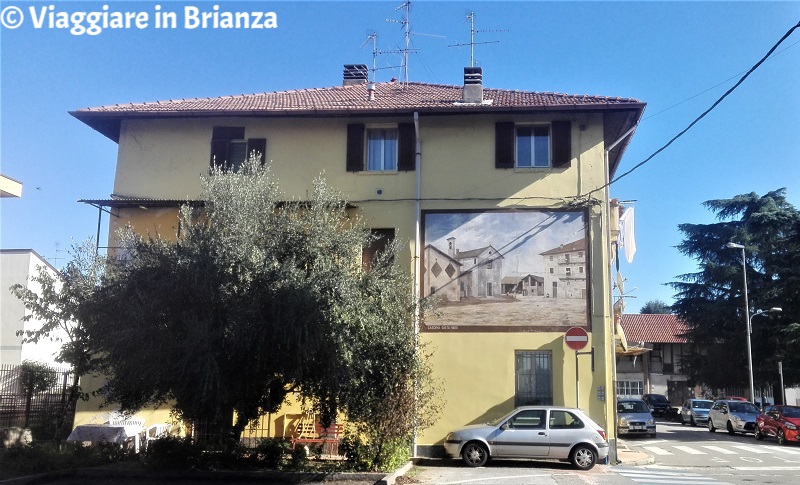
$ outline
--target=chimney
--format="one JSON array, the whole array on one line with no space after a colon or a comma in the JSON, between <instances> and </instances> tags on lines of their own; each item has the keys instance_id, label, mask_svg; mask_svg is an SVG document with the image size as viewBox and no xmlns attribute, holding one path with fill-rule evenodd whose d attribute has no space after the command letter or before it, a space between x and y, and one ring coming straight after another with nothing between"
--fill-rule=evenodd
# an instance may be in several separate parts
<instances>
[{"instance_id":1,"label":"chimney","mask_svg":"<svg viewBox=\"0 0 800 485\"><path fill-rule=\"evenodd\" d=\"M482 73L482 67L464 67L464 84L462 98L462 102L467 103L472 103L481 104L483 100Z\"/></svg>"},{"instance_id":2,"label":"chimney","mask_svg":"<svg viewBox=\"0 0 800 485\"><path fill-rule=\"evenodd\" d=\"M368 79L368 70L367 65L361 64L345 64L343 71L343 86L346 86L366 83Z\"/></svg>"}]
</instances>

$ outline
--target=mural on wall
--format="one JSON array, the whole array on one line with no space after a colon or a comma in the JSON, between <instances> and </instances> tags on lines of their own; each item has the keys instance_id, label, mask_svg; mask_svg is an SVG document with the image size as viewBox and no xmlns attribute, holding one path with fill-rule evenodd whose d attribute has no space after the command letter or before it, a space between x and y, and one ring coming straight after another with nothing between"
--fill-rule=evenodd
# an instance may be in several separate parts
<instances>
[{"instance_id":1,"label":"mural on wall","mask_svg":"<svg viewBox=\"0 0 800 485\"><path fill-rule=\"evenodd\" d=\"M558 331L571 326L588 326L589 265L585 211L498 210L494 211L427 211L423 213L423 266L421 280L424 297L436 297L439 302L437 310L424 315L421 331Z\"/></svg>"}]
</instances>

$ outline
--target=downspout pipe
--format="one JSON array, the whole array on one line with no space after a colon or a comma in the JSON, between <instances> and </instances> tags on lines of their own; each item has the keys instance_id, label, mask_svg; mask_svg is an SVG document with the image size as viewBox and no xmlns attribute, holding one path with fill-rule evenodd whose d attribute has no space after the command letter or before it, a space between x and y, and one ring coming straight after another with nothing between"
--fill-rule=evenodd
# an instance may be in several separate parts
<instances>
[{"instance_id":1,"label":"downspout pipe","mask_svg":"<svg viewBox=\"0 0 800 485\"><path fill-rule=\"evenodd\" d=\"M631 128L604 150L604 169L606 222L608 267L609 271L607 284L609 284L608 299L608 307L611 318L611 337L612 389L606 391L606 396L610 397L612 412L612 422L608 424L608 430L614 429L614 440L609 440L610 447L609 459L612 465L618 463L616 423L618 418L617 413L616 391L617 381L616 356L616 322L614 317L613 287L610 283L613 279L611 228L610 183L610 167L609 152L628 137L635 131L638 124Z\"/></svg>"},{"instance_id":2,"label":"downspout pipe","mask_svg":"<svg viewBox=\"0 0 800 485\"><path fill-rule=\"evenodd\" d=\"M419 113L415 111L413 115L415 132L415 232L414 255L414 273L413 294L415 307L414 312L414 329L415 349L418 345L420 324L420 283L419 279L421 274L421 201L421 148L419 124ZM413 447L412 451L414 457L418 456L417 451L417 431L415 423L412 441ZM416 407L416 386L415 389L415 397L414 401Z\"/></svg>"}]
</instances>

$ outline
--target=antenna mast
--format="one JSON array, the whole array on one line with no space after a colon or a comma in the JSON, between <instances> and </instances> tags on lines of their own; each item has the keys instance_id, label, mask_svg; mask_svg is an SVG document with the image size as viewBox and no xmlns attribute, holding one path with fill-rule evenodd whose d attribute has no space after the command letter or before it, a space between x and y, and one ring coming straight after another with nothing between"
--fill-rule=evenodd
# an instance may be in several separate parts
<instances>
[{"instance_id":1,"label":"antenna mast","mask_svg":"<svg viewBox=\"0 0 800 485\"><path fill-rule=\"evenodd\" d=\"M404 10L406 15L400 20L386 19L387 22L393 22L400 23L404 30L404 36L405 46L402 50L403 56L403 82L408 83L408 58L410 39L410 13L411 3L410 1L406 1L395 9L395 11Z\"/></svg>"},{"instance_id":2,"label":"antenna mast","mask_svg":"<svg viewBox=\"0 0 800 485\"><path fill-rule=\"evenodd\" d=\"M465 22L469 21L471 26L470 31L470 40L469 44L453 44L448 47L457 47L469 45L470 47L470 67L475 67L474 50L474 45L480 44L499 43L499 41L493 41L475 42L475 33L498 32L509 32L505 29L497 30L475 30L475 15L474 11L470 11L465 18Z\"/></svg>"}]
</instances>

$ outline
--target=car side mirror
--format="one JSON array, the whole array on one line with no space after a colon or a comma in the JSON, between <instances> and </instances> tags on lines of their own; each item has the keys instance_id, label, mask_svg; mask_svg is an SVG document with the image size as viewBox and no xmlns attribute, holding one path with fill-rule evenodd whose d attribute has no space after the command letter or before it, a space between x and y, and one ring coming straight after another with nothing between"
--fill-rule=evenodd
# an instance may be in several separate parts
<instances>
[{"instance_id":1,"label":"car side mirror","mask_svg":"<svg viewBox=\"0 0 800 485\"><path fill-rule=\"evenodd\" d=\"M501 430L508 430L510 427L508 420L507 422L503 423L500 427Z\"/></svg>"}]
</instances>

